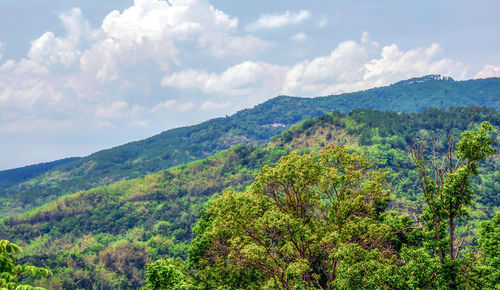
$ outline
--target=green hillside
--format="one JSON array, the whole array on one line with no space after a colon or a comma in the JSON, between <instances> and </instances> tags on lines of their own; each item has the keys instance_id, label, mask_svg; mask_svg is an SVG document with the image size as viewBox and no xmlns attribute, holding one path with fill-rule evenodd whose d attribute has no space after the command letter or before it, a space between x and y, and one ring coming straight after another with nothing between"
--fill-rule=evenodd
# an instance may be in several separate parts
<instances>
[{"instance_id":1,"label":"green hillside","mask_svg":"<svg viewBox=\"0 0 500 290\"><path fill-rule=\"evenodd\" d=\"M354 109L364 109L389 110L397 112L417 112L428 107L444 108L454 106L483 106L500 110L500 79L496 78L462 81L457 81L437 76L428 76L399 82L389 86L353 93L313 98L303 98L283 96L277 97L255 107L241 111L229 117L215 119L193 126L173 129L147 139L104 150L83 158L54 167L47 167L32 175L19 168L16 176L0 172L0 217L12 213L21 212L43 204L65 194L142 176L142 175L206 157L237 144L252 145L265 144L269 139L297 122L335 110L346 113ZM6 174L9 179L2 179Z\"/></svg>"},{"instance_id":2,"label":"green hillside","mask_svg":"<svg viewBox=\"0 0 500 290\"><path fill-rule=\"evenodd\" d=\"M335 112L297 124L278 136L268 146L236 146L204 159L175 167L135 179L72 194L22 215L5 218L0 225L1 238L5 238L22 246L26 251L21 261L49 268L54 272L54 278L36 282L50 289L104 288L109 289L137 288L144 283L146 265L163 257L171 256L186 258L188 245L193 238L192 227L199 217L205 203L226 188L231 187L236 191L242 191L251 183L262 166L274 164L279 158L294 149L304 152L311 152L330 143L351 146L351 151L364 153L376 167L389 171L388 179L392 182L393 203L389 206L402 212L417 211L422 198L418 185L418 178L407 152L410 146L418 142L426 142L429 146L436 137L440 138L437 148L440 153L446 148L445 136L454 128L455 135L468 128L470 124L487 120L495 126L500 126L500 114L495 110L483 108L454 108L449 110L431 109L412 114L366 110L356 110L347 115ZM474 180L476 193L479 197L472 207L472 215L477 219L491 218L498 209L500 172L498 153L480 166L480 177ZM500 142L498 132L494 131L493 136L497 149ZM462 235L467 235L467 231L463 230Z\"/></svg>"}]
</instances>

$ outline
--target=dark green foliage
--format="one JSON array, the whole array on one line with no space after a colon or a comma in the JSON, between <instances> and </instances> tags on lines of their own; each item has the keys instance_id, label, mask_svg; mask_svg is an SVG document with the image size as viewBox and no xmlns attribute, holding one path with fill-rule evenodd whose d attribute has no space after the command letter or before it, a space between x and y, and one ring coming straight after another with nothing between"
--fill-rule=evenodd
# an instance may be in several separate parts
<instances>
[{"instance_id":1,"label":"dark green foliage","mask_svg":"<svg viewBox=\"0 0 500 290\"><path fill-rule=\"evenodd\" d=\"M283 96L277 97L253 108L241 111L229 117L215 119L193 126L173 129L147 139L104 150L83 158L57 166L41 175L34 175L28 179L24 178L9 179L7 190L0 187L0 217L13 213L18 213L53 200L62 195L103 185L126 179L136 178L142 175L206 157L237 144L253 145L265 143L273 136L299 121L322 115L333 110L346 113L356 109L364 109L389 110L397 112L417 112L429 107L444 108L452 106L484 106L500 110L500 78L495 78L465 81L454 81L436 76L427 76L397 83L389 86L353 93L314 98L303 98ZM359 128L361 133L361 144L369 143L374 132L366 128ZM381 128L380 137L390 134L392 125L388 124L387 129ZM437 128L430 122L424 129L433 130ZM23 169L19 173L28 177ZM303 123L304 128L313 124ZM286 134L287 141L292 140ZM387 142L400 142L396 140Z\"/></svg>"}]
</instances>

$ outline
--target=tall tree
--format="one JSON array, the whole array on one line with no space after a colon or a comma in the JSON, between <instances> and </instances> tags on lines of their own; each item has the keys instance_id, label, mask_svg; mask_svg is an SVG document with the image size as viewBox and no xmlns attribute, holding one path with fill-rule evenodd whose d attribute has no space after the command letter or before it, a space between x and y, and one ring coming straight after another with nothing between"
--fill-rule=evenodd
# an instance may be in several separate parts
<instances>
[{"instance_id":1,"label":"tall tree","mask_svg":"<svg viewBox=\"0 0 500 290\"><path fill-rule=\"evenodd\" d=\"M493 127L487 122L483 122L474 130L468 130L461 133L460 140L456 145L456 150L454 150L453 131L449 135L447 152L441 160L437 156L437 141L434 145L433 157L430 163L425 158L425 151L423 146L417 146L411 153L419 172L425 205L420 216L427 238L425 242L428 249L437 252L440 264L439 275L441 282L453 288L457 288L460 282L459 277L461 268L466 259L459 259L464 240L458 241L455 232L457 223L467 217L467 208L471 203L473 196L473 192L470 187L471 176L478 174L477 163L483 160L497 151L492 147L493 141L488 136Z\"/></svg>"},{"instance_id":2,"label":"tall tree","mask_svg":"<svg viewBox=\"0 0 500 290\"><path fill-rule=\"evenodd\" d=\"M191 250L191 262L198 271L198 283L205 283L216 275L218 284L205 286L212 287L227 285L234 287L269 287L289 289L302 288L315 288L326 289L364 286L369 287L390 287L389 273L397 270L390 258L394 251L389 241L390 227L382 222L381 216L387 204L389 192L386 187L385 173L375 170L369 170L370 165L364 157L340 147L329 147L317 154L298 155L295 151L284 157L273 167L265 166L249 189L242 193L227 190L209 205L200 226ZM260 279L257 284L253 279Z\"/></svg>"}]
</instances>

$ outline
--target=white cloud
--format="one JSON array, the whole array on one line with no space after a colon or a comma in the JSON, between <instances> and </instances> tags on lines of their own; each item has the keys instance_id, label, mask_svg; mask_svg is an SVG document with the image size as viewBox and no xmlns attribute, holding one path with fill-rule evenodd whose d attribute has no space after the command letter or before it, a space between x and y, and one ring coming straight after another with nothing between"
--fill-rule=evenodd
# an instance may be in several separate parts
<instances>
[{"instance_id":1,"label":"white cloud","mask_svg":"<svg viewBox=\"0 0 500 290\"><path fill-rule=\"evenodd\" d=\"M180 65L179 50L179 45L195 43L195 45L187 45L202 54L207 53L219 57L230 55L248 55L265 48L267 43L253 36L237 36L238 19L230 16L201 0L162 1L154 0L136 0L133 5L122 12L114 11L106 16L101 27L100 40L84 53L80 61L82 70L95 74L96 78L103 82L119 79L120 66L131 66L146 60L154 60L163 71L168 71L172 64Z\"/></svg>"},{"instance_id":2,"label":"white cloud","mask_svg":"<svg viewBox=\"0 0 500 290\"><path fill-rule=\"evenodd\" d=\"M145 125L145 113L152 111L149 87L154 86L154 74L145 76L144 71L150 73L149 69L136 73L146 63L166 72L173 66L182 66L183 58L199 58L203 59L233 55L246 57L265 48L269 44L253 36L238 34L238 19L214 8L206 0L176 0L170 1L148 0L137 0L127 10L111 12L104 18L100 27L92 30L78 7L59 14L58 17L65 31L63 35L57 35L51 31L47 31L32 41L26 57L18 60L8 59L0 63L0 115L4 116L12 110L31 116L33 120L51 119L56 114L68 114L83 126L112 127L120 123L135 126ZM187 112L196 107L196 102L189 101L172 103L168 101L156 108L171 106L177 112ZM133 95L133 91L138 91L142 98ZM4 46L0 42L0 58ZM0 124L7 124L4 119ZM141 106L132 104L140 102ZM87 121L94 118L94 122Z\"/></svg>"},{"instance_id":3,"label":"white cloud","mask_svg":"<svg viewBox=\"0 0 500 290\"><path fill-rule=\"evenodd\" d=\"M201 104L200 109L202 111L210 111L224 109L229 108L231 103L229 101L227 102L219 102L221 103L210 101L206 101Z\"/></svg>"},{"instance_id":4,"label":"white cloud","mask_svg":"<svg viewBox=\"0 0 500 290\"><path fill-rule=\"evenodd\" d=\"M281 81L277 79L282 75L283 67L261 62L246 61L228 68L222 74L209 73L205 71L197 70L187 70L175 73L164 77L161 83L162 85L184 89L189 89L196 88L208 94L217 94L229 96L237 96L248 95L255 92L260 88L265 87L272 90L266 93L271 93Z\"/></svg>"},{"instance_id":5,"label":"white cloud","mask_svg":"<svg viewBox=\"0 0 500 290\"><path fill-rule=\"evenodd\" d=\"M500 66L497 66L489 64L490 65L485 65L482 69L482 70L475 74L474 77L476 79L485 78L496 77L500 77Z\"/></svg>"},{"instance_id":6,"label":"white cloud","mask_svg":"<svg viewBox=\"0 0 500 290\"><path fill-rule=\"evenodd\" d=\"M71 81L74 74L64 69L55 74L52 65L61 65L66 68L78 60L80 53L78 46L83 36L89 31L88 24L83 18L80 8L74 8L66 12L59 14L59 18L66 31L66 37L56 37L52 32L48 31L38 38L32 41L27 57L17 61L10 59L0 65L0 107L15 107L21 110L33 110L37 114L44 112L57 112L77 104L74 98L79 95L70 87L75 83Z\"/></svg>"},{"instance_id":7,"label":"white cloud","mask_svg":"<svg viewBox=\"0 0 500 290\"><path fill-rule=\"evenodd\" d=\"M258 20L249 24L246 28L246 30L251 32L264 29L268 29L281 27L292 24L297 24L311 17L311 12L306 10L302 10L296 13L288 11L282 14L265 14L260 16Z\"/></svg>"},{"instance_id":8,"label":"white cloud","mask_svg":"<svg viewBox=\"0 0 500 290\"><path fill-rule=\"evenodd\" d=\"M404 52L400 50L398 46L394 44L387 46L382 49L381 58L372 60L365 65L365 72L364 79L382 78L390 80L406 78L406 77L419 76L426 74L435 74L452 75L461 79L464 75L464 69L462 65L449 59L433 60L441 50L439 44L433 42L428 48L422 47Z\"/></svg>"},{"instance_id":9,"label":"white cloud","mask_svg":"<svg viewBox=\"0 0 500 290\"><path fill-rule=\"evenodd\" d=\"M364 70L364 65L369 58L372 52L378 45L374 42L370 42L367 38L360 43L353 41L346 41L341 43L327 56L318 57L310 61L306 61L300 62L290 68L287 72L283 86L283 94L295 94L300 95L315 96L327 93L326 90L331 85L351 82L362 77Z\"/></svg>"},{"instance_id":10,"label":"white cloud","mask_svg":"<svg viewBox=\"0 0 500 290\"><path fill-rule=\"evenodd\" d=\"M363 34L361 42L347 41L340 43L338 47L332 51L329 56L318 57L310 61L299 62L288 71L283 86L283 93L305 96L314 96L348 92L365 89L376 86L386 85L399 80L430 74L441 74L460 79L466 76L466 69L460 62L456 62L446 58L438 59L437 56L440 51L439 45L434 43L429 46L406 51L401 51L398 46L394 44L383 47L380 52L380 56L376 56L378 44L370 40L368 34Z\"/></svg>"},{"instance_id":11,"label":"white cloud","mask_svg":"<svg viewBox=\"0 0 500 290\"><path fill-rule=\"evenodd\" d=\"M32 42L31 47L28 53L29 58L38 62L49 65L60 63L66 66L68 66L74 63L78 60L81 53L78 47L81 38L89 31L88 23L83 19L81 10L78 8L74 8L65 13L61 13L59 17L68 34L65 38L57 37L50 31L45 32L42 36Z\"/></svg>"},{"instance_id":12,"label":"white cloud","mask_svg":"<svg viewBox=\"0 0 500 290\"><path fill-rule=\"evenodd\" d=\"M220 74L199 70L189 69L167 75L162 80L161 85L181 89L197 89L208 95L221 95L234 97L241 96L256 100L256 96L264 96L268 98L278 94L284 94L304 96L316 96L355 91L389 84L403 79L430 74L441 74L460 79L466 75L466 68L460 63L444 58L439 58L440 48L438 44L433 43L428 47L422 47L406 51L400 50L398 46L394 44L379 48L379 44L371 40L367 33L363 33L360 41L345 41L340 43L329 55L317 57L311 60L302 61L288 67L275 65L259 61L246 61L230 67Z\"/></svg>"},{"instance_id":13,"label":"white cloud","mask_svg":"<svg viewBox=\"0 0 500 290\"><path fill-rule=\"evenodd\" d=\"M34 108L36 104L44 106L64 105L66 101L65 95L57 86L57 82L50 77L50 72L48 68L32 60L27 59L23 59L17 62L9 60L0 66L0 108L5 107L13 107L27 109ZM38 107L39 111L42 108Z\"/></svg>"},{"instance_id":14,"label":"white cloud","mask_svg":"<svg viewBox=\"0 0 500 290\"><path fill-rule=\"evenodd\" d=\"M297 41L303 41L307 39L307 35L304 33L298 33L294 35L291 38L292 40Z\"/></svg>"}]
</instances>

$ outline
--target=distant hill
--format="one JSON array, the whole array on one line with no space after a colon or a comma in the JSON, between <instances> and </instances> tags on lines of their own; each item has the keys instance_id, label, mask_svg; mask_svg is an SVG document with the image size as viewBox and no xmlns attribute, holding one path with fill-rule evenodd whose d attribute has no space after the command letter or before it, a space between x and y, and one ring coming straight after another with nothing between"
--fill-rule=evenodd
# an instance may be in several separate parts
<instances>
[{"instance_id":1,"label":"distant hill","mask_svg":"<svg viewBox=\"0 0 500 290\"><path fill-rule=\"evenodd\" d=\"M430 145L436 137L441 137L436 150L443 152L447 145L445 136L453 127L456 136L472 124L487 120L496 126L500 126L500 112L485 108L452 108L448 109L427 109L421 112L412 114L366 110L356 110L346 115L334 111L313 119L309 119L293 126L264 146L247 146L237 145L207 158L174 167L134 179L71 194L26 213L0 220L0 239L5 238L22 245L25 249L22 261L54 270L54 278L41 284L49 289L136 289L143 283L146 264L166 256L186 257L187 246L193 237L191 230L204 207L205 202L228 187L241 191L252 182L256 174L263 165L272 165L283 155L294 149L305 151L316 150L328 144L350 145L352 150L364 153L375 166L389 172L388 177L392 183L394 201L390 208L402 211L415 210L421 203L422 194L418 189L418 178L406 149L416 142L426 142ZM499 206L500 194L499 173L500 159L498 154L480 166L480 177L473 179L474 189L479 197L470 214L476 218L491 217ZM498 129L492 136L498 149L500 141ZM468 229L459 232L468 233Z\"/></svg>"},{"instance_id":2,"label":"distant hill","mask_svg":"<svg viewBox=\"0 0 500 290\"><path fill-rule=\"evenodd\" d=\"M20 212L54 199L62 195L114 182L138 177L142 175L206 157L237 144L254 145L267 143L270 137L276 135L297 122L335 110L346 113L354 109L374 109L383 111L408 112L417 112L429 107L444 108L455 106L483 106L500 110L500 78L496 78L462 81L454 81L450 78L432 75L398 82L393 85L352 93L313 98L306 98L279 96L250 109L243 110L229 117L213 119L197 125L169 130L152 137L106 150L53 167L48 167L29 178L19 177L30 175L23 173L24 169L17 169L18 175L13 176L0 187L0 217L9 213Z\"/></svg>"},{"instance_id":3,"label":"distant hill","mask_svg":"<svg viewBox=\"0 0 500 290\"><path fill-rule=\"evenodd\" d=\"M0 171L0 189L4 189L11 186L38 176L52 169L57 166L63 165L63 164L71 162L76 161L81 158L75 157L71 158L67 158L49 162L32 165L22 167L13 169Z\"/></svg>"}]
</instances>

